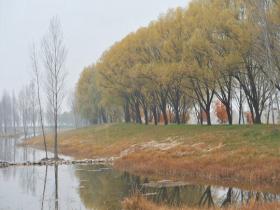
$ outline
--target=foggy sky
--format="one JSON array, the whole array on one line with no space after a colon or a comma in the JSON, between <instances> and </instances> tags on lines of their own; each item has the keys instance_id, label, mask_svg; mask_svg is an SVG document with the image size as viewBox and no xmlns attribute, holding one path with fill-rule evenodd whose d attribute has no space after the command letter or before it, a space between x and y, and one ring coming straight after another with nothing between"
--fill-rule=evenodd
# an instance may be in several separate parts
<instances>
[{"instance_id":1,"label":"foggy sky","mask_svg":"<svg viewBox=\"0 0 280 210\"><path fill-rule=\"evenodd\" d=\"M177 6L186 7L189 0L46 0L0 0L0 96L4 90L18 92L23 85L27 84L31 77L30 49L33 42L40 46L41 39L47 31L50 19L54 16L58 16L61 22L63 30L65 43L68 50L67 65L68 76L66 85L67 89L73 89L78 79L83 67L90 65L98 59L106 49L129 33L136 30L141 26L146 26L151 21L156 19L162 13L166 12L169 8L173 8Z\"/></svg>"}]
</instances>

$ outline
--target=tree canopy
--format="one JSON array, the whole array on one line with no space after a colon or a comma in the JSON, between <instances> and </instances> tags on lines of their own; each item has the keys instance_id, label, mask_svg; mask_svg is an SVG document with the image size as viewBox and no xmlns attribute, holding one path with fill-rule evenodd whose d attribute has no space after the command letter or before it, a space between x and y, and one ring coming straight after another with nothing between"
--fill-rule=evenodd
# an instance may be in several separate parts
<instances>
[{"instance_id":1,"label":"tree canopy","mask_svg":"<svg viewBox=\"0 0 280 210\"><path fill-rule=\"evenodd\" d=\"M246 98L246 105L239 103L239 119L242 115L244 106L248 106L254 123L261 123L263 114L270 104L278 103L277 93L279 90L280 62L279 46L280 18L279 14L280 10L279 1L246 0L193 0L187 8L170 9L166 14L161 15L158 19L130 34L115 44L103 54L96 64L83 70L75 92L81 115L93 123L108 122L109 117L112 121L121 121L141 123L157 122L170 123L186 123L189 118L190 110L195 110L198 122L203 123L202 115L206 116L207 125L211 125L211 115L213 98L217 97L226 111L228 123L233 124L233 102L243 102ZM124 116L115 114L121 112Z\"/></svg>"}]
</instances>

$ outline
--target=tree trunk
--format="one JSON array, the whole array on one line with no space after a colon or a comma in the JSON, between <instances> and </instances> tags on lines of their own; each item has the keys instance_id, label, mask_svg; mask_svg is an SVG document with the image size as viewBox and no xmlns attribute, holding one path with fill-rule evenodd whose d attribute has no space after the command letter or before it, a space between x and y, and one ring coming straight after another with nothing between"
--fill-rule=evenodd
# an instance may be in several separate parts
<instances>
[{"instance_id":1,"label":"tree trunk","mask_svg":"<svg viewBox=\"0 0 280 210\"><path fill-rule=\"evenodd\" d=\"M231 125L233 124L232 111L231 106L229 105L230 106L226 105L226 109L228 120L228 124Z\"/></svg>"},{"instance_id":2,"label":"tree trunk","mask_svg":"<svg viewBox=\"0 0 280 210\"><path fill-rule=\"evenodd\" d=\"M256 113L254 124L261 124L262 122L261 121L261 117L259 113Z\"/></svg>"},{"instance_id":3,"label":"tree trunk","mask_svg":"<svg viewBox=\"0 0 280 210\"><path fill-rule=\"evenodd\" d=\"M135 113L136 123L142 124L142 120L140 110L139 104L137 101L135 104Z\"/></svg>"},{"instance_id":4,"label":"tree trunk","mask_svg":"<svg viewBox=\"0 0 280 210\"><path fill-rule=\"evenodd\" d=\"M200 119L200 123L202 126L204 121L203 116L203 110L201 106L200 107L200 117L199 115Z\"/></svg>"},{"instance_id":5,"label":"tree trunk","mask_svg":"<svg viewBox=\"0 0 280 210\"><path fill-rule=\"evenodd\" d=\"M166 110L167 109L162 109L163 118L164 122L164 125L168 125L168 116Z\"/></svg>"},{"instance_id":6,"label":"tree trunk","mask_svg":"<svg viewBox=\"0 0 280 210\"><path fill-rule=\"evenodd\" d=\"M269 103L268 111L267 116L267 120L266 118L267 122L267 125L269 125L270 117L271 103Z\"/></svg>"},{"instance_id":7,"label":"tree trunk","mask_svg":"<svg viewBox=\"0 0 280 210\"><path fill-rule=\"evenodd\" d=\"M108 123L108 121L105 110L102 108L101 109L101 113L102 121L104 124Z\"/></svg>"},{"instance_id":8,"label":"tree trunk","mask_svg":"<svg viewBox=\"0 0 280 210\"><path fill-rule=\"evenodd\" d=\"M148 111L147 107L143 107L144 116L145 120L145 125L148 125L149 123L148 115Z\"/></svg>"},{"instance_id":9,"label":"tree trunk","mask_svg":"<svg viewBox=\"0 0 280 210\"><path fill-rule=\"evenodd\" d=\"M253 106L255 111L254 124L261 124L262 123L261 120L261 114L259 108L258 103L254 103Z\"/></svg>"},{"instance_id":10,"label":"tree trunk","mask_svg":"<svg viewBox=\"0 0 280 210\"><path fill-rule=\"evenodd\" d=\"M241 124L243 109L243 103L242 105L243 100L242 89L240 84L240 88L239 103L239 125Z\"/></svg>"},{"instance_id":11,"label":"tree trunk","mask_svg":"<svg viewBox=\"0 0 280 210\"><path fill-rule=\"evenodd\" d=\"M58 94L56 90L56 92L54 96L54 100L55 104L54 109L54 130L55 128L54 133L55 131L54 136L54 159L57 160L58 160ZM57 89L57 77L55 81L56 87L55 89L57 90Z\"/></svg>"},{"instance_id":12,"label":"tree trunk","mask_svg":"<svg viewBox=\"0 0 280 210\"><path fill-rule=\"evenodd\" d=\"M126 123L130 123L131 121L131 119L129 107L129 102L127 98L125 98L124 111L124 118Z\"/></svg>"},{"instance_id":13,"label":"tree trunk","mask_svg":"<svg viewBox=\"0 0 280 210\"><path fill-rule=\"evenodd\" d=\"M152 111L154 122L155 125L158 125L158 121L157 112L156 106L153 106Z\"/></svg>"},{"instance_id":14,"label":"tree trunk","mask_svg":"<svg viewBox=\"0 0 280 210\"><path fill-rule=\"evenodd\" d=\"M210 106L208 107L206 107L206 112L205 110L206 114L207 120L207 125L209 125L210 127L211 123L211 119Z\"/></svg>"},{"instance_id":15,"label":"tree trunk","mask_svg":"<svg viewBox=\"0 0 280 210\"><path fill-rule=\"evenodd\" d=\"M271 97L270 95L271 99L272 107L271 105L272 118L272 122L274 126L275 124L275 119L274 108L273 104L274 106L274 101L271 93Z\"/></svg>"},{"instance_id":16,"label":"tree trunk","mask_svg":"<svg viewBox=\"0 0 280 210\"><path fill-rule=\"evenodd\" d=\"M155 94L155 95L157 98L157 99L159 106L161 112L162 112L164 123L164 125L168 125L168 116L166 111L167 107L167 98L168 92L164 90L162 90ZM157 118L160 119L160 118L161 117Z\"/></svg>"},{"instance_id":17,"label":"tree trunk","mask_svg":"<svg viewBox=\"0 0 280 210\"><path fill-rule=\"evenodd\" d=\"M186 124L187 120L186 111L183 111L181 119L181 123L184 124Z\"/></svg>"},{"instance_id":18,"label":"tree trunk","mask_svg":"<svg viewBox=\"0 0 280 210\"><path fill-rule=\"evenodd\" d=\"M57 160L58 160L58 130L57 132L58 128L57 117L57 113L56 111L54 122L55 120L54 135L54 159Z\"/></svg>"},{"instance_id":19,"label":"tree trunk","mask_svg":"<svg viewBox=\"0 0 280 210\"><path fill-rule=\"evenodd\" d=\"M178 106L177 105L174 111L175 113L175 122L179 125L181 123L180 119L180 115Z\"/></svg>"}]
</instances>

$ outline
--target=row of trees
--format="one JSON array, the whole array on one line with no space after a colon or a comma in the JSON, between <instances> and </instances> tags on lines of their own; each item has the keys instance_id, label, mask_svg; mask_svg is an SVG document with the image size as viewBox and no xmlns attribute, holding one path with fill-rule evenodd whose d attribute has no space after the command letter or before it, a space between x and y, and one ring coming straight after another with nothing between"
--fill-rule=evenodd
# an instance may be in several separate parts
<instances>
[{"instance_id":1,"label":"row of trees","mask_svg":"<svg viewBox=\"0 0 280 210\"><path fill-rule=\"evenodd\" d=\"M0 104L0 133L7 135L12 134L16 134L22 130L26 139L29 134L36 135L36 129L38 118L38 105L36 101L36 93L34 89L35 85L32 81L30 84L23 87L17 97L14 93L11 95L7 92L3 93Z\"/></svg>"},{"instance_id":2,"label":"row of trees","mask_svg":"<svg viewBox=\"0 0 280 210\"><path fill-rule=\"evenodd\" d=\"M265 110L274 118L275 107L279 112L278 94L280 87L280 0L195 0L185 9L179 8L171 10L148 26L128 35L105 52L97 63L84 69L76 89L76 104L82 116L93 123L104 123L123 119L128 122L142 123L143 117L146 124L152 121L156 124L161 120L166 124L172 122L180 124L188 121L190 109L195 111L198 122L203 123L205 117L207 124L211 126L211 114L213 101L216 97L221 103L226 113L226 118L229 124L233 124L233 106L237 107L240 123L245 109L248 109L253 123L258 124L262 123L262 117Z\"/></svg>"},{"instance_id":3,"label":"row of trees","mask_svg":"<svg viewBox=\"0 0 280 210\"><path fill-rule=\"evenodd\" d=\"M11 97L8 93L4 92L2 99L0 101L0 130L5 134L11 133L11 129L15 133L23 128L25 138L29 137L31 128L34 137L36 134L36 127L40 126L40 133L42 133L45 147L46 157L48 159L45 132L45 125L47 121L49 126L53 127L54 139L54 158L58 160L58 135L59 115L62 109L61 108L65 94L64 88L66 75L65 64L67 52L64 44L63 35L60 23L57 17L51 19L48 31L42 40L40 49L33 45L30 55L32 74L32 78L30 83L22 88L17 97L14 95ZM67 120L67 116L65 113L59 122L62 123L63 118Z\"/></svg>"},{"instance_id":4,"label":"row of trees","mask_svg":"<svg viewBox=\"0 0 280 210\"><path fill-rule=\"evenodd\" d=\"M8 92L4 92L0 100L0 133L8 134L8 133L12 131L16 133L16 129L19 122L19 116L17 110L17 106L15 94L12 95L12 98Z\"/></svg>"},{"instance_id":5,"label":"row of trees","mask_svg":"<svg viewBox=\"0 0 280 210\"><path fill-rule=\"evenodd\" d=\"M11 135L24 134L25 139L32 136L35 136L42 132L42 129L38 128L41 127L41 119L39 103L36 94L35 85L33 80L29 84L22 87L18 94L13 93L11 94L5 90L0 98L0 136L2 135L7 136ZM76 128L85 124L80 118L78 114L73 112L74 111L72 106L70 103L70 111L61 112L58 116L58 125L66 127L74 127ZM53 126L53 119L50 110L42 109L42 114L44 123L48 128ZM71 101L69 98L69 104Z\"/></svg>"}]
</instances>

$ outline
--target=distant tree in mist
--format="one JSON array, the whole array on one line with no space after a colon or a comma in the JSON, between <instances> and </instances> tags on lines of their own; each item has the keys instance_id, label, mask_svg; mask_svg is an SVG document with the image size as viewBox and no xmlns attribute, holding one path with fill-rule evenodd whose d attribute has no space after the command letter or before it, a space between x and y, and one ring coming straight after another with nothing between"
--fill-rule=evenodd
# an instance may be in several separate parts
<instances>
[{"instance_id":1,"label":"distant tree in mist","mask_svg":"<svg viewBox=\"0 0 280 210\"><path fill-rule=\"evenodd\" d=\"M12 101L10 96L8 92L5 91L2 96L0 103L0 108L1 128L3 133L6 134L10 131L9 130L12 126Z\"/></svg>"},{"instance_id":2,"label":"distant tree in mist","mask_svg":"<svg viewBox=\"0 0 280 210\"><path fill-rule=\"evenodd\" d=\"M36 136L36 127L38 119L38 103L36 97L36 91L35 82L33 79L30 83L29 87L30 101L30 115L32 128L32 132L34 137Z\"/></svg>"},{"instance_id":3,"label":"distant tree in mist","mask_svg":"<svg viewBox=\"0 0 280 210\"><path fill-rule=\"evenodd\" d=\"M24 86L20 91L18 97L18 106L21 122L21 126L22 124L24 134L24 138L27 139L29 130L30 116L30 103L29 99L30 97L29 90L28 86Z\"/></svg>"},{"instance_id":4,"label":"distant tree in mist","mask_svg":"<svg viewBox=\"0 0 280 210\"><path fill-rule=\"evenodd\" d=\"M68 104L70 105L70 109L72 113L74 125L76 129L77 128L79 127L81 123L81 119L79 111L79 107L78 106L76 97L74 92L73 92L71 93L70 94L68 100Z\"/></svg>"},{"instance_id":5,"label":"distant tree in mist","mask_svg":"<svg viewBox=\"0 0 280 210\"><path fill-rule=\"evenodd\" d=\"M13 131L15 135L17 132L17 127L21 126L20 125L19 119L18 104L16 97L14 92L13 91L12 98L12 117Z\"/></svg>"}]
</instances>

